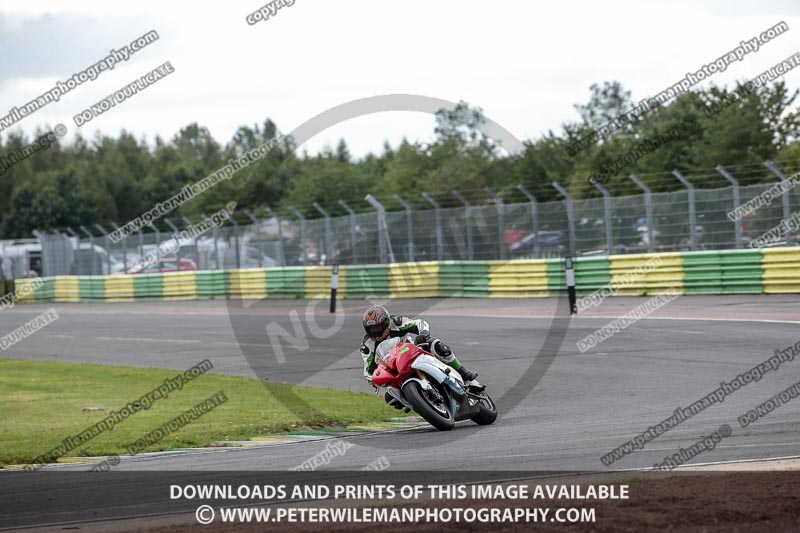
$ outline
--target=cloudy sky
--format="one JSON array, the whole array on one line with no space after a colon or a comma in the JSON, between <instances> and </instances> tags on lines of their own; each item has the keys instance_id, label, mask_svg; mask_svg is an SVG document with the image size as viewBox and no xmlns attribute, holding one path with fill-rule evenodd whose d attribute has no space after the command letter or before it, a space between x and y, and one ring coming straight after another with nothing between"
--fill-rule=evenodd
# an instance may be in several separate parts
<instances>
[{"instance_id":1,"label":"cloudy sky","mask_svg":"<svg viewBox=\"0 0 800 533\"><path fill-rule=\"evenodd\" d=\"M71 137L76 130L89 139L98 132L116 136L123 128L151 142L156 134L169 139L182 127L194 121L206 127L224 145L239 126L263 122L269 116L284 133L332 107L363 97L395 93L417 94L454 101L465 100L484 109L487 116L520 138L535 138L577 117L573 105L587 102L590 84L619 79L637 100L652 95L782 20L791 30L704 83L728 84L754 76L798 50L800 31L800 4L795 0L761 1L673 1L637 2L485 0L297 0L267 20L250 26L244 18L267 2L148 1L125 2L0 0L0 116L32 99L148 31L157 30L160 39L116 67L14 125L31 135L39 128L65 123ZM312 153L345 137L355 156L380 150L385 140L395 145L403 137L425 141L432 137L434 118L424 113L390 112L356 118L323 131L303 146ZM78 129L71 117L168 60L176 72ZM799 68L785 77L791 88L800 87Z\"/></svg>"}]
</instances>

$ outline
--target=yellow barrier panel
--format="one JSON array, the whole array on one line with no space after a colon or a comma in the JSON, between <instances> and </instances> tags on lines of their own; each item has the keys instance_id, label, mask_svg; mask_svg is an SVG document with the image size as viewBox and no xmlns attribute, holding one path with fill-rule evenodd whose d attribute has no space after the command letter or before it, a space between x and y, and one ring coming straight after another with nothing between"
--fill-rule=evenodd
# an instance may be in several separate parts
<instances>
[{"instance_id":1,"label":"yellow barrier panel","mask_svg":"<svg viewBox=\"0 0 800 533\"><path fill-rule=\"evenodd\" d=\"M763 285L765 294L800 293L800 248L773 248L762 250Z\"/></svg>"},{"instance_id":2,"label":"yellow barrier panel","mask_svg":"<svg viewBox=\"0 0 800 533\"><path fill-rule=\"evenodd\" d=\"M77 276L56 276L54 285L55 287L55 291L54 302L80 302L80 291L79 280Z\"/></svg>"},{"instance_id":3,"label":"yellow barrier panel","mask_svg":"<svg viewBox=\"0 0 800 533\"><path fill-rule=\"evenodd\" d=\"M623 296L636 296L665 294L669 289L673 289L682 295L685 291L684 284L685 274L683 267L683 254L679 252L670 253L618 255L609 256L610 261L611 287L615 290L615 294Z\"/></svg>"},{"instance_id":4,"label":"yellow barrier panel","mask_svg":"<svg viewBox=\"0 0 800 533\"><path fill-rule=\"evenodd\" d=\"M230 298L235 299L261 299L267 297L267 281L265 269L254 269L232 270L229 275L229 290Z\"/></svg>"},{"instance_id":5,"label":"yellow barrier panel","mask_svg":"<svg viewBox=\"0 0 800 533\"><path fill-rule=\"evenodd\" d=\"M35 302L35 284L32 283L35 278L15 279L15 293L19 302Z\"/></svg>"},{"instance_id":6,"label":"yellow barrier panel","mask_svg":"<svg viewBox=\"0 0 800 533\"><path fill-rule=\"evenodd\" d=\"M497 298L546 297L550 295L548 284L547 263L542 260L521 260L519 261L488 261L489 269L489 285L490 297Z\"/></svg>"},{"instance_id":7,"label":"yellow barrier panel","mask_svg":"<svg viewBox=\"0 0 800 533\"><path fill-rule=\"evenodd\" d=\"M329 299L331 287L332 266L315 266L311 267L307 267L305 273L305 298L310 299ZM337 299L346 297L346 278L344 274L344 270L340 267L339 271L337 295Z\"/></svg>"},{"instance_id":8,"label":"yellow barrier panel","mask_svg":"<svg viewBox=\"0 0 800 533\"><path fill-rule=\"evenodd\" d=\"M135 300L134 295L134 280L132 275L115 275L104 278L104 292L106 301L115 302L131 302Z\"/></svg>"},{"instance_id":9,"label":"yellow barrier panel","mask_svg":"<svg viewBox=\"0 0 800 533\"><path fill-rule=\"evenodd\" d=\"M411 297L439 297L439 264L435 262L416 262L418 263L390 264L388 273L389 281L389 293L391 298Z\"/></svg>"},{"instance_id":10,"label":"yellow barrier panel","mask_svg":"<svg viewBox=\"0 0 800 533\"><path fill-rule=\"evenodd\" d=\"M185 272L163 273L163 298L165 301L188 300L196 300L196 272Z\"/></svg>"}]
</instances>

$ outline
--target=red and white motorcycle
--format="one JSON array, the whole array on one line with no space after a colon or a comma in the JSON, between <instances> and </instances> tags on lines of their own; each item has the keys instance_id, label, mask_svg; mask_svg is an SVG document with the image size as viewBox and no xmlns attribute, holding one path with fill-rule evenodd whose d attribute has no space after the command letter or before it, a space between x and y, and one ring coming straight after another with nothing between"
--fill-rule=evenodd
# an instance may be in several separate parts
<instances>
[{"instance_id":1,"label":"red and white motorcycle","mask_svg":"<svg viewBox=\"0 0 800 533\"><path fill-rule=\"evenodd\" d=\"M372 382L376 387L387 387L389 394L417 413L438 430L452 430L456 421L471 420L480 425L492 424L497 418L497 408L483 385L474 380L466 384L460 374L428 352L413 343L413 335L388 339L379 345L375 357L378 367L373 373Z\"/></svg>"}]
</instances>

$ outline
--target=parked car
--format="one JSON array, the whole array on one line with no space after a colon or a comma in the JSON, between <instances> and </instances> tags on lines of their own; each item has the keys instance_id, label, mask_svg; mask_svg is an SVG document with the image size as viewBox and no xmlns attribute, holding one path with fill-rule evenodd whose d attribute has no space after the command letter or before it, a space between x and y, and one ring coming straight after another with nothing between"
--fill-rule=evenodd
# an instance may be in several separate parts
<instances>
[{"instance_id":1,"label":"parked car","mask_svg":"<svg viewBox=\"0 0 800 533\"><path fill-rule=\"evenodd\" d=\"M538 236L532 233L526 236L522 239L512 244L509 249L512 255L519 255L532 254L537 246L543 250L550 250L557 249L562 246L562 231L539 231Z\"/></svg>"},{"instance_id":2,"label":"parked car","mask_svg":"<svg viewBox=\"0 0 800 533\"><path fill-rule=\"evenodd\" d=\"M189 271L193 271L197 270L196 264L190 259L180 259L180 261L174 258L162 258L161 260L147 265L142 268L138 267L130 270L127 274L136 274L159 273L168 272Z\"/></svg>"}]
</instances>

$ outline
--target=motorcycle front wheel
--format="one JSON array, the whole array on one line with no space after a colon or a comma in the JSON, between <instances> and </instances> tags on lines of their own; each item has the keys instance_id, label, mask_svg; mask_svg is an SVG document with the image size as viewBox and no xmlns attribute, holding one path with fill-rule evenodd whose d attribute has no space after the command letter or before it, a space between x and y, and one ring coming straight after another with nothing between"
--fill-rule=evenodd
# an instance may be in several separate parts
<instances>
[{"instance_id":1,"label":"motorcycle front wheel","mask_svg":"<svg viewBox=\"0 0 800 533\"><path fill-rule=\"evenodd\" d=\"M424 389L418 381L409 381L403 387L403 393L416 412L434 427L439 430L445 431L452 430L455 425L455 420L446 403L445 397L434 387L429 390Z\"/></svg>"}]
</instances>

